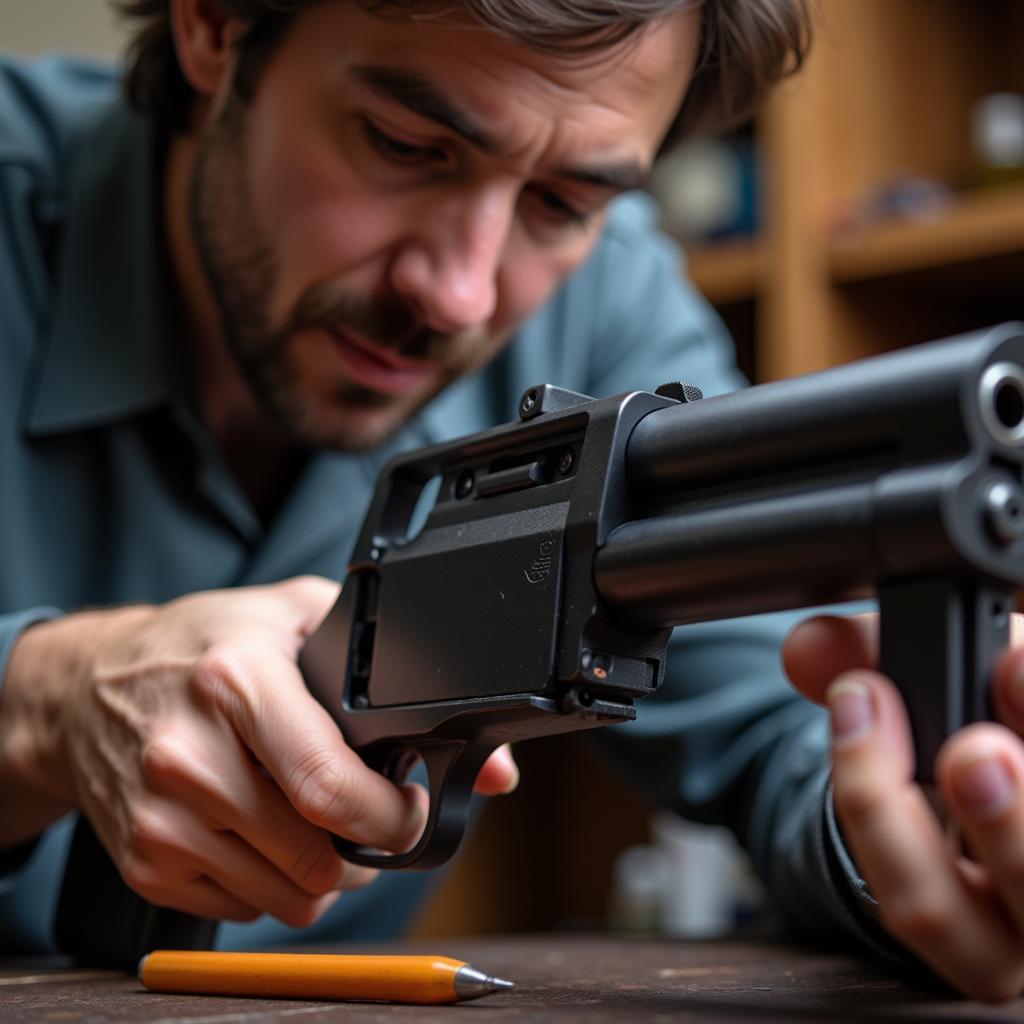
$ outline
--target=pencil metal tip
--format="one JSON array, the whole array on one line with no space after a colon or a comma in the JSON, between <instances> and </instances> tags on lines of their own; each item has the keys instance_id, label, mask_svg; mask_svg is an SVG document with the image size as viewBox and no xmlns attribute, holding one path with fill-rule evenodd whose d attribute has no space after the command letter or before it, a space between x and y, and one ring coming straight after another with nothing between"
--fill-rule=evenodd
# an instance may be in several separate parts
<instances>
[{"instance_id":1,"label":"pencil metal tip","mask_svg":"<svg viewBox=\"0 0 1024 1024\"><path fill-rule=\"evenodd\" d=\"M460 1001L474 999L514 987L514 982L488 975L474 967L467 965L462 967L456 972L455 981L455 990L457 997Z\"/></svg>"}]
</instances>

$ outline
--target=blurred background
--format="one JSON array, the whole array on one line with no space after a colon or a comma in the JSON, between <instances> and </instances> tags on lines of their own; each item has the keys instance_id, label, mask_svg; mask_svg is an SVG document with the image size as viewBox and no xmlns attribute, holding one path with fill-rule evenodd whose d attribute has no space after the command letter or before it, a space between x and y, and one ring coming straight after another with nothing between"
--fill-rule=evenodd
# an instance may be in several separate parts
<instances>
[{"instance_id":1,"label":"blurred background","mask_svg":"<svg viewBox=\"0 0 1024 1024\"><path fill-rule=\"evenodd\" d=\"M0 46L9 51L32 54L54 49L109 58L118 53L123 39L112 4L107 0L1 0L0 5Z\"/></svg>"},{"instance_id":2,"label":"blurred background","mask_svg":"<svg viewBox=\"0 0 1024 1024\"><path fill-rule=\"evenodd\" d=\"M777 379L1024 314L1024 0L813 0L818 13L815 45L804 73L780 89L761 117L726 139L695 139L665 161L651 186L661 202L665 228L685 245L688 271L732 330L744 369L753 380ZM727 836L658 813L596 754L591 739L582 734L526 744L517 750L524 778L517 794L491 803L418 925L420 935L608 926L673 934L711 935L738 922L770 919L744 861ZM0 0L0 46L27 54L53 48L113 57L121 41L107 0Z\"/></svg>"}]
</instances>

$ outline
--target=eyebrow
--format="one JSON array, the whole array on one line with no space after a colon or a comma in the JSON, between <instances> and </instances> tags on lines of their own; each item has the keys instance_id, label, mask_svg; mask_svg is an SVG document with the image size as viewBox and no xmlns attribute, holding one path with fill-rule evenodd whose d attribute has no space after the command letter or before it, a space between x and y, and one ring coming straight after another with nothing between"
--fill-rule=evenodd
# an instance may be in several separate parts
<instances>
[{"instance_id":1,"label":"eyebrow","mask_svg":"<svg viewBox=\"0 0 1024 1024\"><path fill-rule=\"evenodd\" d=\"M420 116L435 122L455 133L486 154L493 155L498 153L500 148L495 140L443 94L429 78L418 73L375 65L359 65L353 68L353 74L361 83L383 98L402 105Z\"/></svg>"},{"instance_id":2,"label":"eyebrow","mask_svg":"<svg viewBox=\"0 0 1024 1024\"><path fill-rule=\"evenodd\" d=\"M498 141L446 96L428 77L416 72L376 65L356 65L351 72L359 82L385 100L397 103L423 118L430 120L451 131L488 156L498 155L502 148ZM609 164L566 168L555 171L555 175L619 192L639 188L647 181L649 171L640 162L629 159Z\"/></svg>"}]
</instances>

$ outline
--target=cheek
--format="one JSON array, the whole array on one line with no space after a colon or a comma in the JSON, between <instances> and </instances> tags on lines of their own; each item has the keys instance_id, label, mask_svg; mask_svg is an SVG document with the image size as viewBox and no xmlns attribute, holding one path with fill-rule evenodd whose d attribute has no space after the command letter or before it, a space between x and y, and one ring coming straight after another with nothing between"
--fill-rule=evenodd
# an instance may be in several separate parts
<instances>
[{"instance_id":1,"label":"cheek","mask_svg":"<svg viewBox=\"0 0 1024 1024\"><path fill-rule=\"evenodd\" d=\"M366 197L340 191L334 194L317 198L310 195L283 220L273 242L280 261L279 267L281 279L301 282L302 286L329 281L363 290L374 290L381 276L388 242L387 210L383 203L380 208Z\"/></svg>"},{"instance_id":2,"label":"cheek","mask_svg":"<svg viewBox=\"0 0 1024 1024\"><path fill-rule=\"evenodd\" d=\"M492 324L494 330L499 333L515 328L539 308L588 255L594 243L591 241L558 254L538 254L536 249L522 250L511 253L499 273L498 282L498 304Z\"/></svg>"},{"instance_id":3,"label":"cheek","mask_svg":"<svg viewBox=\"0 0 1024 1024\"><path fill-rule=\"evenodd\" d=\"M393 226L395 204L372 190L349 171L339 152L319 142L312 143L306 133L276 127L254 138L251 155L253 203L256 226L276 260L278 291L273 300L283 313L308 287L331 279L368 290L376 286Z\"/></svg>"}]
</instances>

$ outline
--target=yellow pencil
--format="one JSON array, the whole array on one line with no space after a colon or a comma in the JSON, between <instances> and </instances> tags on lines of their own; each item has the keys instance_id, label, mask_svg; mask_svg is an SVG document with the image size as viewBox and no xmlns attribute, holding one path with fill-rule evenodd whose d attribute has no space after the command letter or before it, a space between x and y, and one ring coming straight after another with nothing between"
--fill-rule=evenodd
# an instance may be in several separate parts
<instances>
[{"instance_id":1,"label":"yellow pencil","mask_svg":"<svg viewBox=\"0 0 1024 1024\"><path fill-rule=\"evenodd\" d=\"M469 964L448 957L426 956L392 956L256 953L156 950L141 959L137 975L146 988L161 992L314 999L383 1001L422 1004L441 1004L473 999L511 987L514 983L485 974Z\"/></svg>"}]
</instances>

